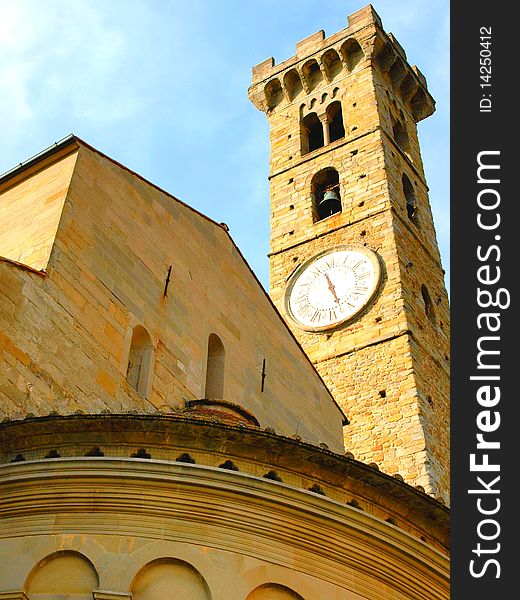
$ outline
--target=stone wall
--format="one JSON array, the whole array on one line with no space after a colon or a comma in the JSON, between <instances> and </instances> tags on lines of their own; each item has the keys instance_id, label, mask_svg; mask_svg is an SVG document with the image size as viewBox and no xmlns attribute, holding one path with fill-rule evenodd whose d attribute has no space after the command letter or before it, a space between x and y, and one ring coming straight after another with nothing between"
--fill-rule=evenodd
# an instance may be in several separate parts
<instances>
[{"instance_id":1,"label":"stone wall","mask_svg":"<svg viewBox=\"0 0 520 600\"><path fill-rule=\"evenodd\" d=\"M0 256L29 266L37 270L44 270L48 262L77 156L77 149L68 147L61 161L49 161L46 165L44 160L40 169L32 178L13 178L2 192L0 228Z\"/></svg>"},{"instance_id":2,"label":"stone wall","mask_svg":"<svg viewBox=\"0 0 520 600\"><path fill-rule=\"evenodd\" d=\"M287 435L295 435L342 450L342 415L322 381L267 297L224 228L80 142L72 142L79 151L46 272L41 275L8 261L0 261L0 331L2 336L0 394L3 415L18 419L29 413L35 414L112 411L165 412L184 408L185 401L205 397L208 342L210 334L217 334L225 350L223 399L249 409L261 423ZM143 327L151 341L151 385L141 389L126 378L134 328ZM30 191L29 179L41 177L36 165L17 186ZM55 170L62 171L61 160L71 161L58 155ZM170 281L166 297L164 291L170 266Z\"/></svg>"}]
</instances>

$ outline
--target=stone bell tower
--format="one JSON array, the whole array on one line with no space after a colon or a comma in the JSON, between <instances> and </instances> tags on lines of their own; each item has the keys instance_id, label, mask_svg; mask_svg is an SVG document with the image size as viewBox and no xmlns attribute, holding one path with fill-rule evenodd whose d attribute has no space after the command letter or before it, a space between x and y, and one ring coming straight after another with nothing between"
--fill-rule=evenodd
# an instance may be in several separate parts
<instances>
[{"instance_id":1,"label":"stone bell tower","mask_svg":"<svg viewBox=\"0 0 520 600\"><path fill-rule=\"evenodd\" d=\"M344 428L345 446L359 460L376 464L382 471L397 476L447 502L449 497L449 308L418 141L416 123L434 113L434 101L428 92L425 78L417 68L408 64L405 52L392 34L385 34L379 16L370 5L349 16L347 28L327 38L322 30L297 43L295 56L276 65L272 57L254 67L249 96L256 107L265 112L270 124L271 157L270 164L271 228L270 265L270 294L351 422Z\"/></svg>"}]
</instances>

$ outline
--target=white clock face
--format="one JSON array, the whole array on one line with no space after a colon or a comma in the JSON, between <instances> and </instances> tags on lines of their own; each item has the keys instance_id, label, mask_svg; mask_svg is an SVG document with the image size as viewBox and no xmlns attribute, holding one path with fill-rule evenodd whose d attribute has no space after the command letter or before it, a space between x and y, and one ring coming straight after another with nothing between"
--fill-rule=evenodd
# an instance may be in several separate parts
<instances>
[{"instance_id":1,"label":"white clock face","mask_svg":"<svg viewBox=\"0 0 520 600\"><path fill-rule=\"evenodd\" d=\"M310 331L318 331L335 327L353 318L366 306L377 290L380 279L380 265L376 254L365 247L347 246L338 246L315 256L298 268L291 278L285 300L286 311L300 328Z\"/></svg>"}]
</instances>

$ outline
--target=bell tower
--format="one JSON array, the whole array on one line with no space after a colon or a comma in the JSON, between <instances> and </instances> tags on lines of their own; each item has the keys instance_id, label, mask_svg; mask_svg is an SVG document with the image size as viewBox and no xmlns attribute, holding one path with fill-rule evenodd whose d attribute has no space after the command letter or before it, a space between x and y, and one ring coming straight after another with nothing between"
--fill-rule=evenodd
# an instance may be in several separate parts
<instances>
[{"instance_id":1,"label":"bell tower","mask_svg":"<svg viewBox=\"0 0 520 600\"><path fill-rule=\"evenodd\" d=\"M345 447L358 460L376 464L382 471L398 477L447 502L449 498L449 308L418 141L417 123L434 112L434 101L428 92L425 78L417 68L408 64L405 52L392 34L385 34L379 16L370 5L349 16L347 28L327 38L322 30L297 43L295 56L277 65L272 57L254 67L249 96L256 107L265 112L270 124L270 188L271 208L270 295L351 422L344 427Z\"/></svg>"}]
</instances>

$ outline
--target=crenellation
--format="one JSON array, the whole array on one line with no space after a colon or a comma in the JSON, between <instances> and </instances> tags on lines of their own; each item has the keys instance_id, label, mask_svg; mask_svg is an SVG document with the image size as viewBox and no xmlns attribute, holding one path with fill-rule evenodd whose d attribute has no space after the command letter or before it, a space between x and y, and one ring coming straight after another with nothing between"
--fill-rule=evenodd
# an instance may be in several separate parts
<instances>
[{"instance_id":1,"label":"crenellation","mask_svg":"<svg viewBox=\"0 0 520 600\"><path fill-rule=\"evenodd\" d=\"M305 66L312 61L316 61L325 82L329 84L342 73L337 73L332 78L327 68L327 58L331 52L335 53L338 57L345 76L358 69L373 63L377 65L416 122L429 116L434 111L434 101L428 91L425 78L416 66L410 66L407 62L406 54L393 35L384 32L379 18L373 9L366 11L362 9L358 18L354 19L355 27L349 27L326 39L322 30L298 42L296 55L276 65L272 58L254 67L252 84L249 90L249 98L259 109L265 112L275 110L293 102L298 95L293 92L296 73L305 95L311 94L316 86L305 72ZM273 96L273 89L278 93Z\"/></svg>"},{"instance_id":2,"label":"crenellation","mask_svg":"<svg viewBox=\"0 0 520 600\"><path fill-rule=\"evenodd\" d=\"M348 28L350 31L354 31L371 23L375 24L381 28L383 27L382 22L380 17L372 5L368 3L368 5L347 16L348 24Z\"/></svg>"},{"instance_id":3,"label":"crenellation","mask_svg":"<svg viewBox=\"0 0 520 600\"><path fill-rule=\"evenodd\" d=\"M298 61L314 53L316 50L321 49L322 44L325 39L325 34L324 30L321 30L301 40L296 43L296 57Z\"/></svg>"}]
</instances>

